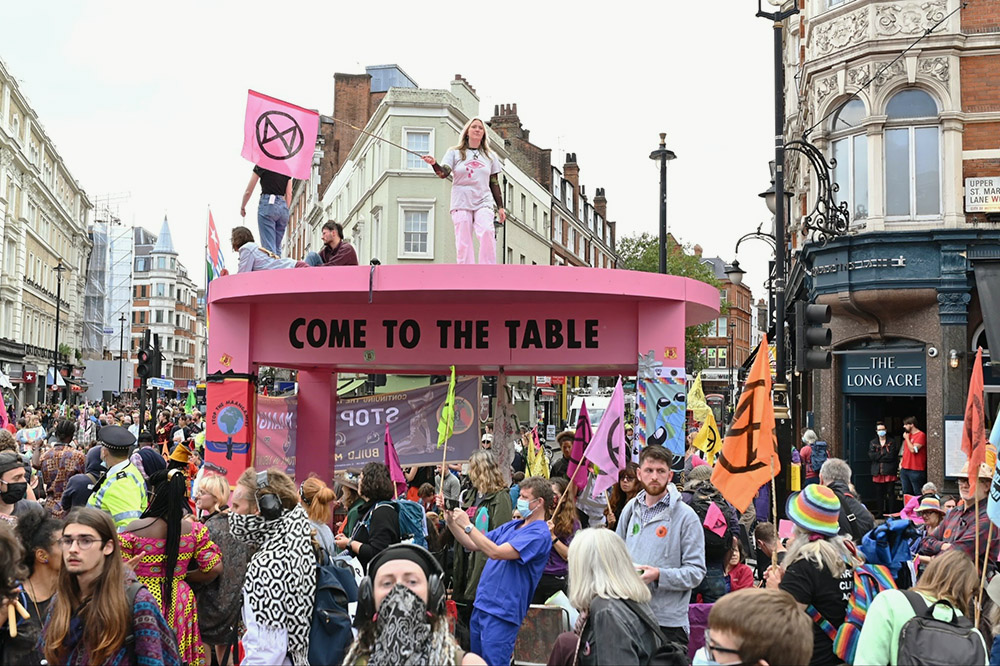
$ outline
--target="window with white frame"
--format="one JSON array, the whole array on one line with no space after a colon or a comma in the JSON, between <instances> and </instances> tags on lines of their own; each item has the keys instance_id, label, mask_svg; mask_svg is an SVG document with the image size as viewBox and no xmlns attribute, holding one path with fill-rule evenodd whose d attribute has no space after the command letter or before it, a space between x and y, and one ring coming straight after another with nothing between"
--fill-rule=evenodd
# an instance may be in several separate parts
<instances>
[{"instance_id":1,"label":"window with white frame","mask_svg":"<svg viewBox=\"0 0 1000 666\"><path fill-rule=\"evenodd\" d=\"M838 203L847 202L851 220L858 220L867 218L869 214L867 140L866 131L862 124L867 115L864 103L861 99L853 99L842 107L835 115L831 126L832 138L832 156L836 161L833 177L840 190L834 195Z\"/></svg>"},{"instance_id":2,"label":"window with white frame","mask_svg":"<svg viewBox=\"0 0 1000 666\"><path fill-rule=\"evenodd\" d=\"M428 128L403 128L403 134L404 144L407 150L424 155L431 154L433 142L433 130ZM405 168L411 170L424 170L430 167L419 157L407 151L404 158L405 160Z\"/></svg>"},{"instance_id":3,"label":"window with white frame","mask_svg":"<svg viewBox=\"0 0 1000 666\"><path fill-rule=\"evenodd\" d=\"M434 200L399 199L399 223L398 258L419 258L434 259Z\"/></svg>"},{"instance_id":4,"label":"window with white frame","mask_svg":"<svg viewBox=\"0 0 1000 666\"><path fill-rule=\"evenodd\" d=\"M372 227L372 232L370 236L370 254L371 258L377 258L381 255L382 240L381 207L376 207L371 211Z\"/></svg>"},{"instance_id":5,"label":"window with white frame","mask_svg":"<svg viewBox=\"0 0 1000 666\"><path fill-rule=\"evenodd\" d=\"M526 201L527 203L526 195L522 193L520 196L520 217L521 221L524 221L526 217Z\"/></svg>"},{"instance_id":6,"label":"window with white frame","mask_svg":"<svg viewBox=\"0 0 1000 666\"><path fill-rule=\"evenodd\" d=\"M538 207L536 203L532 203L532 226L537 233L538 229Z\"/></svg>"},{"instance_id":7,"label":"window with white frame","mask_svg":"<svg viewBox=\"0 0 1000 666\"><path fill-rule=\"evenodd\" d=\"M887 119L884 133L885 155L885 196L887 217L914 217L939 215L941 211L941 188L938 113L937 104L927 92L915 88L899 91L889 101L886 108Z\"/></svg>"}]
</instances>

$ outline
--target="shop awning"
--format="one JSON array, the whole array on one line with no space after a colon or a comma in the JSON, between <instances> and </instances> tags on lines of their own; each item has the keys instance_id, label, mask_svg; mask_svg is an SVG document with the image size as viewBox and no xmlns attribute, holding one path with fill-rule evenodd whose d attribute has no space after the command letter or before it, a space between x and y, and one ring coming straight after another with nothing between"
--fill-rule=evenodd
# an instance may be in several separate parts
<instances>
[{"instance_id":1,"label":"shop awning","mask_svg":"<svg viewBox=\"0 0 1000 666\"><path fill-rule=\"evenodd\" d=\"M1000 308L995 306L1000 302L1000 261L975 261L974 270L979 296L979 302L983 305L982 309L985 331L988 345L991 351L991 361L1000 361Z\"/></svg>"},{"instance_id":2,"label":"shop awning","mask_svg":"<svg viewBox=\"0 0 1000 666\"><path fill-rule=\"evenodd\" d=\"M542 398L554 398L558 395L556 389L546 387L537 389L539 393Z\"/></svg>"}]
</instances>

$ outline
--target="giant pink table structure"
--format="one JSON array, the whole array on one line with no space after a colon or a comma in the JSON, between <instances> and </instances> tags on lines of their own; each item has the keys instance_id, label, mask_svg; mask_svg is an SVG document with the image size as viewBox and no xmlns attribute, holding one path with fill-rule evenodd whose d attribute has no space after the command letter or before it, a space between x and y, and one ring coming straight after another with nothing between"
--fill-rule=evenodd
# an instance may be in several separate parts
<instances>
[{"instance_id":1,"label":"giant pink table structure","mask_svg":"<svg viewBox=\"0 0 1000 666\"><path fill-rule=\"evenodd\" d=\"M639 355L667 367L684 368L685 327L712 320L719 315L720 292L711 285L681 277L629 271L558 266L440 264L305 268L238 274L214 280L211 285L208 373L255 373L260 365L298 370L297 477L314 472L329 480L334 470L336 377L338 372L413 374L443 374L454 364L458 374L557 375L636 375ZM233 460L233 465L250 466L250 453Z\"/></svg>"}]
</instances>

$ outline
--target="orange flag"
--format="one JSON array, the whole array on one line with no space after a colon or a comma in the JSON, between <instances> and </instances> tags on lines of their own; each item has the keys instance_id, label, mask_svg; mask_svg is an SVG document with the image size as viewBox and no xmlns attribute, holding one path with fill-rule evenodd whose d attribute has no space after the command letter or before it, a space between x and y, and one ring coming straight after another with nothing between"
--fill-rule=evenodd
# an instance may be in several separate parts
<instances>
[{"instance_id":1,"label":"orange flag","mask_svg":"<svg viewBox=\"0 0 1000 666\"><path fill-rule=\"evenodd\" d=\"M979 347L971 376L964 419L962 442L962 451L967 455L969 462L968 475L969 483L975 487L980 465L985 461L987 439L986 434L986 424L983 400L984 388L982 369L982 348Z\"/></svg>"},{"instance_id":2,"label":"orange flag","mask_svg":"<svg viewBox=\"0 0 1000 666\"><path fill-rule=\"evenodd\" d=\"M765 335L757 351L757 355L741 394L733 419L722 446L711 480L729 502L740 512L745 511L760 487L780 471L780 464L777 453L774 412L771 393L772 387L767 339Z\"/></svg>"}]
</instances>

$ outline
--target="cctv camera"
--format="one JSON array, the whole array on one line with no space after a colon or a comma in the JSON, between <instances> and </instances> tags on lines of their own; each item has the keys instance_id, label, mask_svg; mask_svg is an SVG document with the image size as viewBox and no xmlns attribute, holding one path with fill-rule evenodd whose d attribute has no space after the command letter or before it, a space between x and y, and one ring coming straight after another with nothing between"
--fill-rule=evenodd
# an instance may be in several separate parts
<instances>
[{"instance_id":1,"label":"cctv camera","mask_svg":"<svg viewBox=\"0 0 1000 666\"><path fill-rule=\"evenodd\" d=\"M927 351L928 357L933 358L937 357L939 353L937 348L932 346L933 347L929 347Z\"/></svg>"}]
</instances>

